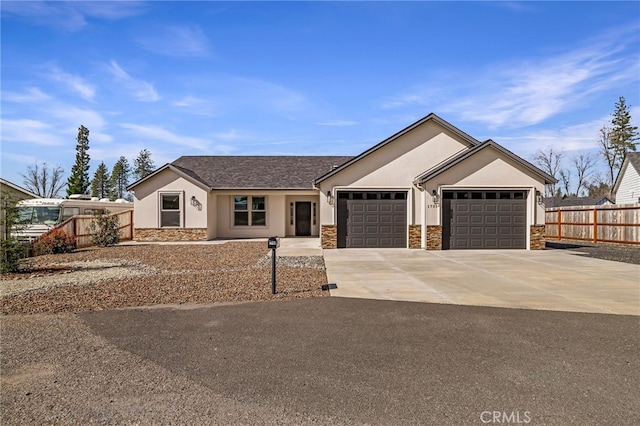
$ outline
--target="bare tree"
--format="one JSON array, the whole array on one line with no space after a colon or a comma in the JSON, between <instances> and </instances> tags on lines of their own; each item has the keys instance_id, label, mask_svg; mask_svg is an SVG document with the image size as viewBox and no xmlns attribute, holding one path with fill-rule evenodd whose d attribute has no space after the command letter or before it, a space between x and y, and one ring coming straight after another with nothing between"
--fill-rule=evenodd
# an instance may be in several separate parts
<instances>
[{"instance_id":1,"label":"bare tree","mask_svg":"<svg viewBox=\"0 0 640 426\"><path fill-rule=\"evenodd\" d=\"M615 178L615 172L620 159L617 150L612 149L611 140L611 129L604 125L599 131L600 134L599 139L600 152L605 160L607 167L607 184L612 189Z\"/></svg>"},{"instance_id":2,"label":"bare tree","mask_svg":"<svg viewBox=\"0 0 640 426\"><path fill-rule=\"evenodd\" d=\"M596 163L596 159L590 154L581 154L573 158L573 163L575 167L577 178L576 196L580 196L582 189L587 193L589 189L590 179L594 168Z\"/></svg>"},{"instance_id":3,"label":"bare tree","mask_svg":"<svg viewBox=\"0 0 640 426\"><path fill-rule=\"evenodd\" d=\"M36 163L32 166L28 166L26 174L21 174L24 180L24 184L27 189L41 197L46 198L53 198L57 197L60 190L64 187L65 183L63 179L64 170L58 166L56 166L49 168L46 162L40 164Z\"/></svg>"},{"instance_id":4,"label":"bare tree","mask_svg":"<svg viewBox=\"0 0 640 426\"><path fill-rule=\"evenodd\" d=\"M545 150L540 149L534 154L533 161L544 171L553 177L557 179L560 171L563 154L564 153L556 151L553 147L549 147ZM555 196L556 192L556 184L551 184L546 186L545 192L547 197Z\"/></svg>"},{"instance_id":5,"label":"bare tree","mask_svg":"<svg viewBox=\"0 0 640 426\"><path fill-rule=\"evenodd\" d=\"M564 168L560 170L559 175L560 180L564 189L565 195L568 196L575 195L570 192L571 180L571 171L567 169Z\"/></svg>"}]
</instances>

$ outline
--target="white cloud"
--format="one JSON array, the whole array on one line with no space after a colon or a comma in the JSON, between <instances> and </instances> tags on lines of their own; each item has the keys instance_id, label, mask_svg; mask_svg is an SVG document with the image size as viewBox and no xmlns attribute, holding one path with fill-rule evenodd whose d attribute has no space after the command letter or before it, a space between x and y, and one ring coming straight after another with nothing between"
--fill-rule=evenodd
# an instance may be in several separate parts
<instances>
[{"instance_id":1,"label":"white cloud","mask_svg":"<svg viewBox=\"0 0 640 426\"><path fill-rule=\"evenodd\" d=\"M640 62L634 47L638 43L637 25L602 35L597 40L589 40L579 47L559 54L525 58L518 61L495 64L484 69L474 70L472 76L450 74L446 77L439 77L425 85L417 85L405 93L394 96L384 101L380 107L387 109L430 105L430 110L457 115L462 120L483 123L491 129L507 127L514 128L536 125L558 114L583 107L590 97L604 92L623 83L628 85L637 84L640 79Z\"/></svg>"},{"instance_id":2,"label":"white cloud","mask_svg":"<svg viewBox=\"0 0 640 426\"><path fill-rule=\"evenodd\" d=\"M133 97L138 101L147 102L154 102L160 99L159 95L152 84L143 80L136 79L129 74L114 61L111 61L108 65L107 69L125 88L132 92Z\"/></svg>"},{"instance_id":3,"label":"white cloud","mask_svg":"<svg viewBox=\"0 0 640 426\"><path fill-rule=\"evenodd\" d=\"M48 71L47 75L53 80L61 83L66 86L86 100L94 100L96 90L94 86L87 82L82 78L78 76L70 74L54 66Z\"/></svg>"},{"instance_id":4,"label":"white cloud","mask_svg":"<svg viewBox=\"0 0 640 426\"><path fill-rule=\"evenodd\" d=\"M210 100L200 98L189 95L182 98L171 103L182 110L183 112L195 115L212 116L214 115L214 108Z\"/></svg>"},{"instance_id":5,"label":"white cloud","mask_svg":"<svg viewBox=\"0 0 640 426\"><path fill-rule=\"evenodd\" d=\"M196 149L203 150L208 147L208 142L202 139L188 136L184 136L176 134L158 126L147 126L129 123L123 123L119 126L128 130L136 136L145 139L152 140L158 142L165 142L177 145L185 146Z\"/></svg>"},{"instance_id":6,"label":"white cloud","mask_svg":"<svg viewBox=\"0 0 640 426\"><path fill-rule=\"evenodd\" d=\"M8 142L15 142L24 145L30 145L53 146L64 145L65 141L56 133L51 125L42 121L30 119L18 119L14 120L8 119L2 119L0 123L2 130L2 141L4 146Z\"/></svg>"},{"instance_id":7,"label":"white cloud","mask_svg":"<svg viewBox=\"0 0 640 426\"><path fill-rule=\"evenodd\" d=\"M79 2L27 1L3 1L2 6L2 13L19 17L33 24L50 27L61 30L72 32L80 30L88 24L86 17L91 17L110 20L114 20L136 15L142 12L145 8L144 3L135 1L99 2Z\"/></svg>"},{"instance_id":8,"label":"white cloud","mask_svg":"<svg viewBox=\"0 0 640 426\"><path fill-rule=\"evenodd\" d=\"M175 57L199 57L208 56L210 49L208 40L202 29L196 26L171 26L152 31L153 34L137 37L136 42L143 48L157 54Z\"/></svg>"},{"instance_id":9,"label":"white cloud","mask_svg":"<svg viewBox=\"0 0 640 426\"><path fill-rule=\"evenodd\" d=\"M23 104L35 104L44 102L48 101L52 98L41 91L39 88L32 87L26 89L24 93L14 92L2 92L1 98L3 102L11 102Z\"/></svg>"}]
</instances>

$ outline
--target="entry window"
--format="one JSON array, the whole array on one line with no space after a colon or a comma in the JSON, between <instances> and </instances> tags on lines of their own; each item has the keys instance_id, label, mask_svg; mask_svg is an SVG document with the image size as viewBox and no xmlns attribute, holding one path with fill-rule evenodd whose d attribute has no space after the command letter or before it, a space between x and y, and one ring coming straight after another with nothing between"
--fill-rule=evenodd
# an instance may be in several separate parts
<instances>
[{"instance_id":1,"label":"entry window","mask_svg":"<svg viewBox=\"0 0 640 426\"><path fill-rule=\"evenodd\" d=\"M266 196L234 196L234 226L266 226Z\"/></svg>"},{"instance_id":2,"label":"entry window","mask_svg":"<svg viewBox=\"0 0 640 426\"><path fill-rule=\"evenodd\" d=\"M316 225L317 221L316 216L317 218L317 207L316 203L313 203L312 206L312 221L313 225Z\"/></svg>"},{"instance_id":3,"label":"entry window","mask_svg":"<svg viewBox=\"0 0 640 426\"><path fill-rule=\"evenodd\" d=\"M161 194L160 223L161 227L179 227L181 224L181 209L180 194L174 193L168 194Z\"/></svg>"}]
</instances>

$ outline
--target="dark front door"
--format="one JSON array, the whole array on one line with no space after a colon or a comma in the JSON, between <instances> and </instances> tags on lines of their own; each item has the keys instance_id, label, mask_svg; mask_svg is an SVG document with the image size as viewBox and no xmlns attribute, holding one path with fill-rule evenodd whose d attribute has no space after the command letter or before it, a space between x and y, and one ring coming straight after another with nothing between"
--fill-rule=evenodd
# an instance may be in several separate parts
<instances>
[{"instance_id":1,"label":"dark front door","mask_svg":"<svg viewBox=\"0 0 640 426\"><path fill-rule=\"evenodd\" d=\"M311 236L311 202L295 202L295 220L296 236Z\"/></svg>"}]
</instances>

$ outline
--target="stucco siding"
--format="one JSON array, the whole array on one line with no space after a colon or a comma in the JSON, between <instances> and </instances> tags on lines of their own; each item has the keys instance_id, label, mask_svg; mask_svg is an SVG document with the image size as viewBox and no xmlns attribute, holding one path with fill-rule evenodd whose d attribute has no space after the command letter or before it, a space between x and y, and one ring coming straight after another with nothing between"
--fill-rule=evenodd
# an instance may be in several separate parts
<instances>
[{"instance_id":1,"label":"stucco siding","mask_svg":"<svg viewBox=\"0 0 640 426\"><path fill-rule=\"evenodd\" d=\"M529 191L528 200L529 209L528 220L530 225L544 224L544 218L545 210L543 205L538 203L535 196L536 189L544 194L544 183L531 176L522 166L512 161L495 150L490 148L486 148L452 168L445 171L424 184L427 196L427 203L430 204L432 191L436 190L440 196L443 189L471 189L475 188L508 189L520 189ZM440 209L432 206L426 210L426 224L440 225Z\"/></svg>"},{"instance_id":2,"label":"stucco siding","mask_svg":"<svg viewBox=\"0 0 640 426\"><path fill-rule=\"evenodd\" d=\"M226 191L217 192L217 213L216 217L217 227L217 238L261 238L273 236L285 237L288 233L287 226L290 222L289 213L289 203L296 200L318 202L317 193L313 191L300 191L248 190ZM234 203L233 199L234 195L259 196L266 196L266 226L234 226Z\"/></svg>"},{"instance_id":3,"label":"stucco siding","mask_svg":"<svg viewBox=\"0 0 640 426\"><path fill-rule=\"evenodd\" d=\"M469 147L468 143L463 141L457 136L433 122L427 122L360 160L321 183L319 187L321 191L320 202L321 224L334 224L334 215L332 207L328 204L326 195L327 191L331 191L335 197L335 189L352 188L356 190L376 189L409 190L408 199L413 208L409 213L409 223L420 224L419 219L421 215L420 203L415 201L420 199L419 191L410 186L415 177L437 164L451 157L457 153Z\"/></svg>"},{"instance_id":4,"label":"stucco siding","mask_svg":"<svg viewBox=\"0 0 640 426\"><path fill-rule=\"evenodd\" d=\"M635 204L640 203L640 175L636 169L630 164L621 172L623 173L616 195L616 204Z\"/></svg>"},{"instance_id":5,"label":"stucco siding","mask_svg":"<svg viewBox=\"0 0 640 426\"><path fill-rule=\"evenodd\" d=\"M186 180L170 170L164 170L152 179L142 183L136 187L134 195L134 228L160 228L160 198L162 193L177 193L181 195L180 201L181 205L181 228L207 228L208 192ZM191 202L192 197L197 201L194 206Z\"/></svg>"}]
</instances>

